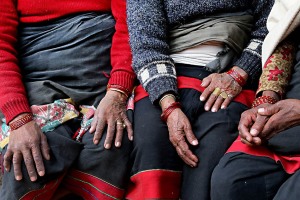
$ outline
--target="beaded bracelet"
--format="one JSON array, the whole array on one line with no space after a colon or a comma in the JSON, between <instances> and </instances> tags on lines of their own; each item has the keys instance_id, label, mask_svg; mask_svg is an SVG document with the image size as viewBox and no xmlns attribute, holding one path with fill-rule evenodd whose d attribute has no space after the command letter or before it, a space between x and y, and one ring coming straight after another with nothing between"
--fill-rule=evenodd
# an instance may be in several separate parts
<instances>
[{"instance_id":1,"label":"beaded bracelet","mask_svg":"<svg viewBox=\"0 0 300 200\"><path fill-rule=\"evenodd\" d=\"M246 80L235 70L232 68L230 70L226 72L228 75L229 75L242 87L246 84Z\"/></svg>"},{"instance_id":2,"label":"beaded bracelet","mask_svg":"<svg viewBox=\"0 0 300 200\"><path fill-rule=\"evenodd\" d=\"M166 122L169 116L175 109L180 108L181 108L181 106L179 102L175 102L173 103L162 112L161 116L161 120L164 122Z\"/></svg>"},{"instance_id":3,"label":"beaded bracelet","mask_svg":"<svg viewBox=\"0 0 300 200\"><path fill-rule=\"evenodd\" d=\"M108 84L107 87L107 91L111 90L113 91L117 91L123 94L128 98L129 97L131 92L127 91L129 90L124 87L119 85L112 85Z\"/></svg>"},{"instance_id":4,"label":"beaded bracelet","mask_svg":"<svg viewBox=\"0 0 300 200\"><path fill-rule=\"evenodd\" d=\"M257 98L253 101L252 105L252 109L253 108L265 103L274 104L278 101L278 100L270 96L261 96Z\"/></svg>"},{"instance_id":5,"label":"beaded bracelet","mask_svg":"<svg viewBox=\"0 0 300 200\"><path fill-rule=\"evenodd\" d=\"M161 106L161 102L164 101L162 100L168 97L172 97L175 101L176 99L175 95L171 94L167 94L163 96L159 101L159 105Z\"/></svg>"},{"instance_id":6,"label":"beaded bracelet","mask_svg":"<svg viewBox=\"0 0 300 200\"><path fill-rule=\"evenodd\" d=\"M33 119L33 115L30 113L28 113L24 115L19 119L13 122L9 123L9 128L10 126L11 131L15 130L28 123L32 121Z\"/></svg>"}]
</instances>

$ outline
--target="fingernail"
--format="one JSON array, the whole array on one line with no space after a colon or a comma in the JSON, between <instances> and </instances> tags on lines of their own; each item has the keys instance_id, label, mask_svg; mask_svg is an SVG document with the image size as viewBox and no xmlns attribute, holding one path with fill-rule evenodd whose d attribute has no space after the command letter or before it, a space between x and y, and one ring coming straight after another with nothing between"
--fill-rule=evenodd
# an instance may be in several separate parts
<instances>
[{"instance_id":1,"label":"fingernail","mask_svg":"<svg viewBox=\"0 0 300 200\"><path fill-rule=\"evenodd\" d=\"M258 133L259 132L255 129L251 129L250 132L250 133L252 136L256 136Z\"/></svg>"},{"instance_id":2,"label":"fingernail","mask_svg":"<svg viewBox=\"0 0 300 200\"><path fill-rule=\"evenodd\" d=\"M206 99L204 97L200 96L200 101L204 101Z\"/></svg>"},{"instance_id":3,"label":"fingernail","mask_svg":"<svg viewBox=\"0 0 300 200\"><path fill-rule=\"evenodd\" d=\"M22 179L22 177L21 176L17 176L16 179L17 181L18 179L18 181Z\"/></svg>"},{"instance_id":4,"label":"fingernail","mask_svg":"<svg viewBox=\"0 0 300 200\"><path fill-rule=\"evenodd\" d=\"M198 141L197 140L193 140L192 143L192 145L198 145Z\"/></svg>"},{"instance_id":5,"label":"fingernail","mask_svg":"<svg viewBox=\"0 0 300 200\"><path fill-rule=\"evenodd\" d=\"M36 181L38 179L35 177L30 177L31 182L32 181Z\"/></svg>"},{"instance_id":6,"label":"fingernail","mask_svg":"<svg viewBox=\"0 0 300 200\"><path fill-rule=\"evenodd\" d=\"M213 109L210 111L215 112L218 110L216 108L211 108Z\"/></svg>"},{"instance_id":7,"label":"fingernail","mask_svg":"<svg viewBox=\"0 0 300 200\"><path fill-rule=\"evenodd\" d=\"M258 112L262 113L266 110L264 108L260 108L259 107Z\"/></svg>"},{"instance_id":8,"label":"fingernail","mask_svg":"<svg viewBox=\"0 0 300 200\"><path fill-rule=\"evenodd\" d=\"M247 135L246 139L248 142L252 141L252 138L248 136Z\"/></svg>"},{"instance_id":9,"label":"fingernail","mask_svg":"<svg viewBox=\"0 0 300 200\"><path fill-rule=\"evenodd\" d=\"M37 172L39 173L39 176L44 176L46 174L44 173L46 172L42 171Z\"/></svg>"},{"instance_id":10,"label":"fingernail","mask_svg":"<svg viewBox=\"0 0 300 200\"><path fill-rule=\"evenodd\" d=\"M221 106L221 109L225 109L225 106Z\"/></svg>"},{"instance_id":11,"label":"fingernail","mask_svg":"<svg viewBox=\"0 0 300 200\"><path fill-rule=\"evenodd\" d=\"M110 144L105 144L105 148L108 149L110 148Z\"/></svg>"},{"instance_id":12,"label":"fingernail","mask_svg":"<svg viewBox=\"0 0 300 200\"><path fill-rule=\"evenodd\" d=\"M206 111L209 111L209 107L207 105L205 108Z\"/></svg>"},{"instance_id":13,"label":"fingernail","mask_svg":"<svg viewBox=\"0 0 300 200\"><path fill-rule=\"evenodd\" d=\"M120 147L121 145L120 141L119 143L118 141L116 144L116 147Z\"/></svg>"},{"instance_id":14,"label":"fingernail","mask_svg":"<svg viewBox=\"0 0 300 200\"><path fill-rule=\"evenodd\" d=\"M131 136L130 139L130 141L133 141L133 136Z\"/></svg>"},{"instance_id":15,"label":"fingernail","mask_svg":"<svg viewBox=\"0 0 300 200\"><path fill-rule=\"evenodd\" d=\"M98 144L99 140L94 140L94 144Z\"/></svg>"}]
</instances>

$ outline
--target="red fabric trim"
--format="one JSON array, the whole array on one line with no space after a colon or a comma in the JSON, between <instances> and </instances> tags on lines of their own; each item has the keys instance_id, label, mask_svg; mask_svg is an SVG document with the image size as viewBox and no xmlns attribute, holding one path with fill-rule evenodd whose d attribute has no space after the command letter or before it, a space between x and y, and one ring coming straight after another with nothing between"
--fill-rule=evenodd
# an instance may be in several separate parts
<instances>
[{"instance_id":1,"label":"red fabric trim","mask_svg":"<svg viewBox=\"0 0 300 200\"><path fill-rule=\"evenodd\" d=\"M280 162L287 173L292 174L300 168L300 155L288 156L282 156L274 153L265 147L263 146L253 146L251 147L242 143L240 139L240 137L238 137L228 150L227 153L232 152L243 152L243 153L255 156L269 157L270 158L277 162Z\"/></svg>"},{"instance_id":2,"label":"red fabric trim","mask_svg":"<svg viewBox=\"0 0 300 200\"><path fill-rule=\"evenodd\" d=\"M201 80L194 78L180 76L178 77L177 78L178 84L178 88L183 89L183 88L187 88L194 89L200 92L203 92L205 88L201 87ZM249 90L242 90L242 92L237 96L233 99L233 101L241 103L249 107L251 107L251 105L255 98L255 91ZM148 96L148 94L141 85L140 85L136 87L135 92L135 102L136 102Z\"/></svg>"},{"instance_id":3,"label":"red fabric trim","mask_svg":"<svg viewBox=\"0 0 300 200\"><path fill-rule=\"evenodd\" d=\"M179 199L180 191L181 173L172 171L160 170L151 170L139 173L131 177L131 183L130 183L126 197L126 199L130 200L153 199Z\"/></svg>"},{"instance_id":4,"label":"red fabric trim","mask_svg":"<svg viewBox=\"0 0 300 200\"><path fill-rule=\"evenodd\" d=\"M29 192L19 199L22 200L33 200L31 199L40 200L51 199L51 198L54 194L56 191L56 190L60 184L64 176L65 175L63 175L58 178L49 182L41 189L36 190Z\"/></svg>"},{"instance_id":5,"label":"red fabric trim","mask_svg":"<svg viewBox=\"0 0 300 200\"><path fill-rule=\"evenodd\" d=\"M66 177L63 182L65 188L76 194L80 195L86 199L92 199L96 197L97 198L103 200L109 200L117 198L118 199L122 199L124 195L125 191L110 184L96 177L86 173L76 170L71 170Z\"/></svg>"}]
</instances>

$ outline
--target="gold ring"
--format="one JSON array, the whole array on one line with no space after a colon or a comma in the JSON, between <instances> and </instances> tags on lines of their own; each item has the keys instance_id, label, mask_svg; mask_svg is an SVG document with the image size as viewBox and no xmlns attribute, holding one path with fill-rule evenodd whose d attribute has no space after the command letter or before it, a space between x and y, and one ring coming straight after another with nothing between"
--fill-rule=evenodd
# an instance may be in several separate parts
<instances>
[{"instance_id":1,"label":"gold ring","mask_svg":"<svg viewBox=\"0 0 300 200\"><path fill-rule=\"evenodd\" d=\"M220 93L219 97L220 96L224 99L228 98L228 94L224 91L221 93Z\"/></svg>"},{"instance_id":2,"label":"gold ring","mask_svg":"<svg viewBox=\"0 0 300 200\"><path fill-rule=\"evenodd\" d=\"M124 129L126 128L126 124L123 123L122 125Z\"/></svg>"},{"instance_id":3,"label":"gold ring","mask_svg":"<svg viewBox=\"0 0 300 200\"><path fill-rule=\"evenodd\" d=\"M126 124L125 124L122 122L117 121L116 124L118 125L122 125L123 128L126 128Z\"/></svg>"},{"instance_id":4,"label":"gold ring","mask_svg":"<svg viewBox=\"0 0 300 200\"><path fill-rule=\"evenodd\" d=\"M215 88L212 94L216 95L214 96L219 96L221 92L221 89L217 87L218 88Z\"/></svg>"}]
</instances>

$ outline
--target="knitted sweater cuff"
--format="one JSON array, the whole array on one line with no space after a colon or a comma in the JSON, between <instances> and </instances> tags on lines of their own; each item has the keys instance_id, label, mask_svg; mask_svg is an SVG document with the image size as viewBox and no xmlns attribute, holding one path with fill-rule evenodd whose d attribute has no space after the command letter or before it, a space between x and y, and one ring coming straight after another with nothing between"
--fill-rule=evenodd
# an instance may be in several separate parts
<instances>
[{"instance_id":1,"label":"knitted sweater cuff","mask_svg":"<svg viewBox=\"0 0 300 200\"><path fill-rule=\"evenodd\" d=\"M9 101L3 105L2 104L1 110L5 117L6 121L7 124L17 116L20 114L25 113L31 112L30 106L29 105L27 99L23 98L19 99L14 99L10 101Z\"/></svg>"},{"instance_id":2,"label":"knitted sweater cuff","mask_svg":"<svg viewBox=\"0 0 300 200\"><path fill-rule=\"evenodd\" d=\"M135 78L136 78L135 75L133 75L129 73L122 71L117 71L113 73L110 78L108 84L113 85L119 85L125 88L129 91L131 92L133 89Z\"/></svg>"},{"instance_id":3,"label":"knitted sweater cuff","mask_svg":"<svg viewBox=\"0 0 300 200\"><path fill-rule=\"evenodd\" d=\"M256 55L253 54L246 51L245 50L242 54L241 58L234 63L234 66L237 66L244 70L248 75L248 83L252 84L258 81L259 78L261 74L261 68L262 70L261 63L261 58Z\"/></svg>"}]
</instances>

